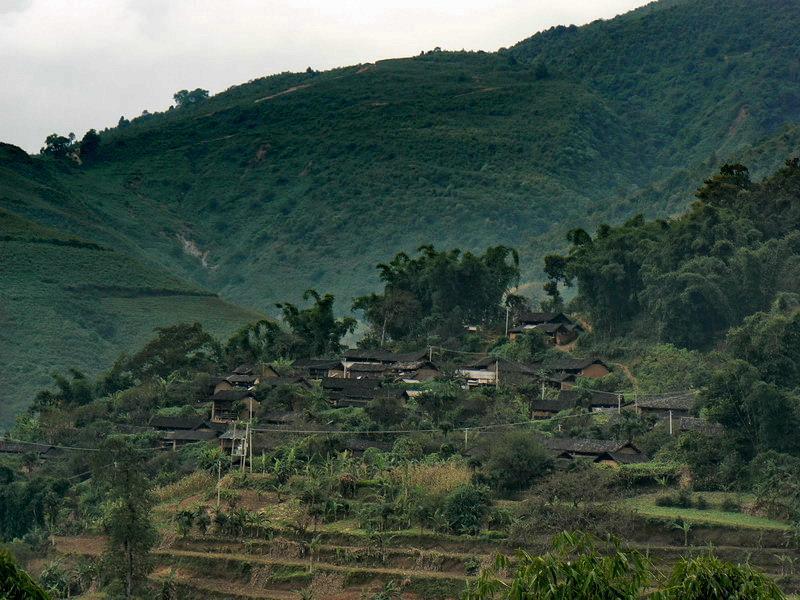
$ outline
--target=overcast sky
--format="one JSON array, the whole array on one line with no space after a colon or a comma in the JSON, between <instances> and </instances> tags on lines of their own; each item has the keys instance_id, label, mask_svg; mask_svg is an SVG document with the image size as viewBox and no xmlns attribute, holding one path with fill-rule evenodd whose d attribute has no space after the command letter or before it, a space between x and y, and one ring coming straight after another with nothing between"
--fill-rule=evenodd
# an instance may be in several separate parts
<instances>
[{"instance_id":1,"label":"overcast sky","mask_svg":"<svg viewBox=\"0 0 800 600\"><path fill-rule=\"evenodd\" d=\"M37 152L47 134L75 132L79 137L90 127L100 129L115 124L121 115L128 117L168 108L177 89L202 87L215 93L239 83L276 72L326 68L412 55L439 45L444 49L497 50L553 25L586 23L599 18L609 18L648 2L638 0L244 0L0 0L0 141L16 144L31 152Z\"/></svg>"}]
</instances>

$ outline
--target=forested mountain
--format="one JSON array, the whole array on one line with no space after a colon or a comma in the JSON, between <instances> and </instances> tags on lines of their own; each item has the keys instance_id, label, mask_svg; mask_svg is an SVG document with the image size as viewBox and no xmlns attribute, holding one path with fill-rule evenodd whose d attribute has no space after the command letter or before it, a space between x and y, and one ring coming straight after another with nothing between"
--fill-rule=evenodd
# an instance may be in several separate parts
<instances>
[{"instance_id":1,"label":"forested mountain","mask_svg":"<svg viewBox=\"0 0 800 600\"><path fill-rule=\"evenodd\" d=\"M167 272L255 310L265 311L277 300L296 301L308 287L335 293L343 310L352 298L377 288L374 264L426 243L472 250L499 244L519 249L524 281L539 280L542 256L560 247L568 228L620 222L637 213L662 218L684 210L697 183L727 161L740 160L750 166L753 180L777 167L797 147L800 131L794 124L800 116L799 4L785 0L660 2L620 17L582 27L557 27L496 53L428 51L420 56L332 70L265 77L163 113L122 120L76 161L66 157L24 157L6 147L0 163L0 206L13 215L135 258L147 270ZM38 361L49 367L67 366L64 356L47 360L40 344L30 344L25 327L10 347L29 344L31 354L22 362L10 358L17 372ZM38 279L18 261L3 261L10 276L43 293ZM3 318L23 323L20 310L35 314L44 301L28 299L26 305L9 303ZM116 331L131 327L133 313L122 307L111 320ZM113 338L115 350L124 349L124 338ZM90 331L97 320L76 325Z\"/></svg>"}]
</instances>

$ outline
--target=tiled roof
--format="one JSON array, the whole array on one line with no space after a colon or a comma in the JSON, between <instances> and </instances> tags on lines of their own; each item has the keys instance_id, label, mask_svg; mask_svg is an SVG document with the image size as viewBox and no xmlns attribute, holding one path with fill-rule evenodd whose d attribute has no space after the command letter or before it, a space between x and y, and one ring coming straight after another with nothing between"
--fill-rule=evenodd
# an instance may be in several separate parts
<instances>
[{"instance_id":1,"label":"tiled roof","mask_svg":"<svg viewBox=\"0 0 800 600\"><path fill-rule=\"evenodd\" d=\"M200 428L204 423L205 419L201 416L153 416L150 421L150 426L157 429L168 430L194 430Z\"/></svg>"},{"instance_id":2,"label":"tiled roof","mask_svg":"<svg viewBox=\"0 0 800 600\"><path fill-rule=\"evenodd\" d=\"M680 394L676 395L667 395L650 397L637 400L637 405L639 408L656 410L670 410L689 411L694 407L695 399L692 394Z\"/></svg>"}]
</instances>

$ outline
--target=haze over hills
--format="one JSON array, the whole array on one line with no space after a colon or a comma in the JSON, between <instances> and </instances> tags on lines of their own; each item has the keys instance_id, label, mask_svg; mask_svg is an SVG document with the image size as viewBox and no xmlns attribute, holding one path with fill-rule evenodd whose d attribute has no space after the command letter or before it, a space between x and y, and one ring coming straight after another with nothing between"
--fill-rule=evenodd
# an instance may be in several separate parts
<instances>
[{"instance_id":1,"label":"haze over hills","mask_svg":"<svg viewBox=\"0 0 800 600\"><path fill-rule=\"evenodd\" d=\"M9 211L3 222L24 217L28 227L45 226L59 230L50 237L78 237L114 250L115 260L135 260L150 283L133 280L125 287L211 290L240 305L264 312L276 300L296 301L307 287L335 293L341 310L348 310L350 297L371 290L377 283L374 264L424 243L475 249L502 242L520 250L527 279L536 280L542 256L561 246L567 228L620 221L636 213L665 217L685 207L697 182L727 160L745 160L757 176L773 169L797 148L800 111L799 4L786 0L698 0L660 2L617 18L580 27L557 27L496 53L429 52L417 57L354 66L321 73L284 74L251 81L194 106L143 116L103 133L96 157L79 165L66 160L27 158L7 149L0 163L0 206ZM176 320L213 322L219 310L228 315L216 330L222 332L252 315L206 296L187 296L190 305L202 298L215 305L186 310L171 300L138 329L127 301L97 319L85 298L67 304L75 338L44 321L37 335L23 325L14 330L5 346L27 351L9 359L10 372L25 373L25 364L38 363L46 370L75 365L90 368L93 355L110 361L114 353L148 336L151 325ZM4 319L22 324L21 314L45 309L57 294L92 270L91 286L118 286L129 266L109 274L77 260L65 260L49 295L39 287L49 271L48 244L25 245L40 267L28 270L20 260L2 261L20 302L8 302ZM118 331L136 329L129 335L111 335L90 351L74 341L96 332L99 320ZM69 352L53 350L54 340L69 338Z\"/></svg>"}]
</instances>

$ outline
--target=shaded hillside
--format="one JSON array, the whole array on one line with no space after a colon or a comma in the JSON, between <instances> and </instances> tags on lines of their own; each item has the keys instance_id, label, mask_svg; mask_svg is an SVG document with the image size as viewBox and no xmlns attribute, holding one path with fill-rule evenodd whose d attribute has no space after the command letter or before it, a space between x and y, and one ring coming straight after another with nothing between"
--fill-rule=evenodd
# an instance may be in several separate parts
<instances>
[{"instance_id":1,"label":"shaded hillside","mask_svg":"<svg viewBox=\"0 0 800 600\"><path fill-rule=\"evenodd\" d=\"M97 244L68 237L55 230L34 224L0 209L0 280L4 281L0 289L0 385L4 391L0 409L0 424L9 422L15 413L31 401L35 392L50 383L50 373L73 367L94 374L108 367L121 351L133 351L152 336L153 328L181 321L201 321L214 335L227 335L242 324L257 318L256 314L235 307L221 300L215 295Z\"/></svg>"}]
</instances>

